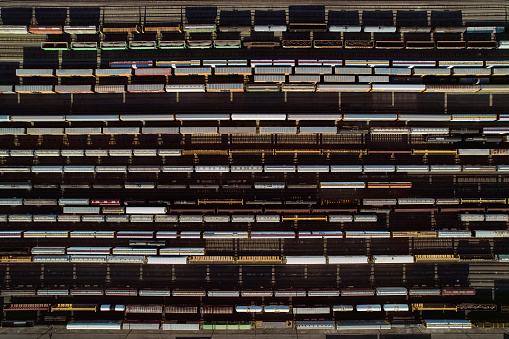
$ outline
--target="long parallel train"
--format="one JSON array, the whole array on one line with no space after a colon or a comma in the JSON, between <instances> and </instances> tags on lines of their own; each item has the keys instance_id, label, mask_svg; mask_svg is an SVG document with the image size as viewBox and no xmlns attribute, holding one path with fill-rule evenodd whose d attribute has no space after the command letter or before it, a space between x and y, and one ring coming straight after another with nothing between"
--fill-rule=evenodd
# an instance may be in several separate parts
<instances>
[{"instance_id":1,"label":"long parallel train","mask_svg":"<svg viewBox=\"0 0 509 339\"><path fill-rule=\"evenodd\" d=\"M34 127L0 127L0 135L69 135L114 135L118 134L133 135L139 134L152 135L156 134L167 135L187 135L191 134L212 135L258 135L285 134L283 135L317 134L334 135L338 134L361 135L369 134L376 135L385 134L426 136L426 143L479 142L508 142L509 127L483 127L482 130L476 129L458 129L421 127L417 128L401 127L373 127L369 130L332 127L258 127L216 127L208 126L192 127L181 127L57 127L46 128ZM244 150L240 149L222 150L140 149L89 149L85 150L73 149L51 150L0 149L0 156L109 156L160 156L209 154L228 155L238 153L248 153L252 154L261 153L283 154L298 153L317 154L326 153L348 153L340 150L319 150L256 149ZM437 121L441 119L453 119L448 117L419 115L407 118L400 114L397 118L387 114L359 115L354 117L350 115L341 116L321 114L317 115L316 119L323 120L366 121L419 121ZM37 122L51 121L55 122L88 121L95 119L102 121L133 121L134 118L124 115L114 120L107 120L114 118L102 115L94 116L90 115L62 118L54 116L13 116L5 118L4 122L26 122L31 118ZM505 121L506 115L497 115L494 121L492 117L479 115L463 115L463 120L447 120L456 122ZM423 154L423 150L403 151L356 150L365 154L388 153L396 153ZM139 121L172 121L172 118L136 115L140 117ZM463 155L471 151L463 148L463 154L459 154L457 150L429 150L429 153L441 151L451 155ZM269 115L242 116L241 120L264 120L269 119ZM289 120L308 120L313 118L311 114L301 115L289 115ZM201 114L197 115L204 120L220 120L217 115L209 115ZM504 150L492 148L490 153L484 155L500 155ZM259 141L259 143L272 143L277 141L268 139ZM180 121L195 120L190 117L179 117ZM470 136L455 136L455 134L466 134ZM243 143L233 139L231 143ZM233 120L240 120L236 115Z\"/></svg>"},{"instance_id":2,"label":"long parallel train","mask_svg":"<svg viewBox=\"0 0 509 339\"><path fill-rule=\"evenodd\" d=\"M186 32L191 33L202 32L238 32L242 31L267 32L282 32L296 30L320 31L341 32L379 32L392 33L396 32L405 33L413 32L428 33L432 32L437 33L503 33L505 29L503 26L459 26L435 27L425 26L417 27L413 26L407 27L398 27L390 25L386 26L354 25L338 25L313 22L312 25L304 23L291 23L287 26L286 22L283 24L250 25L216 25L216 23L201 24L185 23L184 24L178 23L163 25L153 25L149 24L141 25L136 24L116 26L113 24L108 24L100 26L90 25L87 26L65 25L40 26L36 25L0 25L0 34L73 34L78 35L82 34L115 33L130 33L171 32L175 33ZM285 16L280 10L277 14ZM238 11L233 11L232 14L238 14ZM440 14L439 10L433 12Z\"/></svg>"},{"instance_id":3,"label":"long parallel train","mask_svg":"<svg viewBox=\"0 0 509 339\"><path fill-rule=\"evenodd\" d=\"M230 75L253 76L254 83L250 82L246 85L245 90L280 90L280 83L282 91L301 90L310 90L311 86L318 91L384 91L445 92L508 91L505 85L431 85L416 84L412 85L382 84L390 81L389 76L416 76L415 80L423 80L419 77L430 76L504 76L509 74L509 61L411 61L367 60L190 60L187 61L112 61L109 69L16 69L16 76L24 77L91 77L170 76L208 75L226 76ZM127 85L127 92L142 92L207 91L211 92L232 91L244 91L243 83L227 83L215 84L174 85L170 84L134 85ZM72 86L58 85L53 88L55 93L85 93L92 92L92 86ZM95 85L94 92L125 92L126 87L121 85ZM41 87L17 86L15 91L29 93L37 89L41 92L51 92L52 87ZM12 93L12 86L2 86L1 93ZM340 83L351 83L357 81L364 84L337 84ZM309 82L311 85L301 85ZM315 85L323 80L324 83Z\"/></svg>"},{"instance_id":4,"label":"long parallel train","mask_svg":"<svg viewBox=\"0 0 509 339\"><path fill-rule=\"evenodd\" d=\"M82 295L130 296L163 296L186 297L279 297L306 297L329 296L350 296L354 297L365 296L403 296L407 295L412 296L471 296L476 294L476 288L460 287L428 288L408 288L402 287L390 288L358 288L326 289L259 289L251 290L247 289L239 290L218 290L170 288L166 289L109 288L85 288L64 289L35 289L31 288L15 289L1 289L0 294L3 296L14 296L47 295L62 296L69 295L73 296Z\"/></svg>"},{"instance_id":5,"label":"long parallel train","mask_svg":"<svg viewBox=\"0 0 509 339\"><path fill-rule=\"evenodd\" d=\"M104 223L102 222L119 223L212 223L276 223L288 221L317 221L349 223L378 222L377 214L332 214L328 215L306 214L301 213L318 212L318 209L265 208L265 212L287 213L286 215L270 214L234 214L230 215L222 214L201 214L205 213L215 213L216 209L182 209L174 208L172 212L189 213L187 214L149 214L145 212L129 212L129 208L133 209L137 207L128 207L126 215L124 207L103 207L102 212L107 215L99 215L99 208L79 207L66 207L63 214L0 214L0 223L37 222L61 222L65 223L74 222ZM410 208L394 209L394 212L469 212L469 214L458 214L459 220L466 222L472 221L503 222L509 221L509 214L483 214L486 210L490 212L509 211L507 207L488 208L484 207L452 208ZM249 237L247 232L205 232L203 237ZM364 204L375 206L391 206L396 204L396 199L380 199L374 203L370 201ZM217 209L218 213L226 211L230 213L242 212L262 213L262 208L255 209ZM341 232L316 232L314 236L335 237L341 237ZM390 213L392 209L373 209L369 212ZM424 198L416 199L400 199L409 201L416 200L433 200ZM390 232L379 234L379 236L389 237ZM352 237L353 233L346 232L345 236ZM306 233L299 232L299 237L304 237ZM257 232L252 232L251 237L257 236ZM140 207L146 209L157 209L152 207ZM322 208L321 212L331 213ZM360 209L361 213L369 209ZM293 238L293 231L289 233ZM356 212L355 208L349 210ZM152 231L148 237L152 237ZM471 214L475 212L482 214Z\"/></svg>"},{"instance_id":6,"label":"long parallel train","mask_svg":"<svg viewBox=\"0 0 509 339\"><path fill-rule=\"evenodd\" d=\"M249 200L244 203L244 199L198 199L198 205L209 205L201 208L182 207L181 205L195 205L197 201L149 201L149 204L155 204L160 206L140 206L146 204L146 200L126 200L122 203L130 207L120 206L122 201L115 199L62 198L58 200L58 205L63 206L63 214L0 214L0 222L106 222L123 223L127 222L188 223L216 222L225 223L266 223L290 221L361 222L378 222L377 214L361 214L365 213L403 213L407 212L436 213L471 213L457 215L461 221L508 221L508 214L499 213L509 211L509 207L501 207L492 205L506 205L509 199L503 198L499 199L417 198L381 199L355 199L349 202L358 206L347 208L337 208L325 206L337 202L321 201L322 206L318 205L319 201L285 201ZM0 206L57 206L57 199L11 198L0 199ZM303 205L303 207L292 207L288 205ZM238 205L234 207L225 207L224 205ZM459 205L482 205L470 207ZM93 205L104 205L99 208ZM218 207L210 205L223 205Z\"/></svg>"},{"instance_id":7,"label":"long parallel train","mask_svg":"<svg viewBox=\"0 0 509 339\"><path fill-rule=\"evenodd\" d=\"M509 154L508 149L496 149L488 148L476 149L472 148L462 149L427 149L393 150L339 149L265 149L212 149L208 150L166 149L18 149L0 149L0 157L31 157L35 156L42 157L71 157L76 156L80 157L87 156L95 157L114 156L128 157L135 156L162 156L219 155L255 154L278 155L282 154L291 155L295 154L318 155L336 154L353 155L392 154L424 155L495 156L504 156ZM162 171L207 172L262 172L265 167L260 165L240 166L228 166L186 166L176 167L173 171L171 166L164 166L152 171ZM440 165L403 165L394 167L393 165L380 165L380 169L366 165L366 171L394 172L394 170L406 172L416 171L420 172L437 171L453 171L457 172L473 170L468 167L463 168L460 164L455 167ZM329 165L320 166L304 165L279 166L286 171L312 171L320 172L339 171L362 172L364 168L362 165L353 166ZM428 132L420 131L415 134L430 133L442 134L442 136L427 137L427 142L456 142L461 141L462 137L444 136L450 129L422 128ZM484 136L482 137L465 137L464 141L483 142L499 142L507 138ZM1 134L24 134L26 128L0 128ZM3 171L14 171L31 172L31 166L15 167L4 166ZM81 166L74 169L92 172L103 166ZM46 128L37 128L37 132L28 127L27 134L44 134ZM484 128L484 130L493 129L493 133L504 133L505 128ZM386 129L385 134L397 134L394 128ZM278 168L268 164L266 172L273 171ZM43 167L35 166L34 172L45 169ZM127 172L127 166L119 167L123 172ZM90 128L85 128L84 134L90 134ZM468 130L468 135L479 130ZM132 128L124 128L128 131L133 133ZM70 172L74 166L67 166ZM117 128L119 133L122 128ZM133 171L137 167L132 167ZM497 170L493 168L489 170Z\"/></svg>"},{"instance_id":8,"label":"long parallel train","mask_svg":"<svg viewBox=\"0 0 509 339\"><path fill-rule=\"evenodd\" d=\"M38 310L52 311L91 311L95 312L99 311L119 311L127 313L162 313L164 309L166 314L177 314L181 313L192 314L200 313L205 314L231 314L235 311L237 313L282 313L305 314L328 314L332 312L347 312L356 310L361 312L366 311L386 311L405 312L419 310L428 310L434 308L434 310L468 310L497 310L497 304L474 304L470 303L452 304L425 304L421 303L403 304L390 304L386 304L334 305L333 306L325 305L270 305L258 306L254 305L248 306L238 305L234 306L218 305L205 305L201 307L187 304L171 304L167 305L155 304L140 304L116 305L106 304L102 305L92 304L11 304L3 310L5 311ZM384 294L385 290L389 290L392 288L377 288L377 296L379 291L384 293L380 295L403 295L401 294ZM140 290L148 295L157 295L157 291L145 290ZM308 294L318 295L320 291L314 290L310 290ZM339 296L339 292L335 295L331 292L331 296ZM170 292L162 290L158 292ZM407 291L403 288L405 295ZM393 288L396 290L401 288ZM164 296L168 295L160 293Z\"/></svg>"},{"instance_id":9,"label":"long parallel train","mask_svg":"<svg viewBox=\"0 0 509 339\"><path fill-rule=\"evenodd\" d=\"M355 75L359 76L359 82L370 82L369 79L378 79L379 83L382 76L414 76L418 79L427 76L509 76L509 60L463 61L433 61L371 60L321 60L317 59L305 60L220 60L216 60L140 61L109 61L110 68L86 69L36 69L28 68L16 69L16 77L57 77L61 78L78 77L120 77L143 76L180 76L197 75L208 76L213 75L222 76L235 75L250 76L255 75L254 82L285 82L286 78L281 76L287 75L290 82L321 82L313 80L313 76L324 76L324 82L355 82ZM371 74L381 78L370 78ZM309 76L309 78L300 78L296 76Z\"/></svg>"},{"instance_id":10,"label":"long parallel train","mask_svg":"<svg viewBox=\"0 0 509 339\"><path fill-rule=\"evenodd\" d=\"M401 304L390 304L386 304L330 305L274 305L258 306L254 305L248 306L238 305L234 306L218 305L206 305L199 307L192 304L171 304L167 305L157 304L100 305L94 304L11 304L3 311L16 311L34 309L52 311L74 311L78 310L85 311L119 311L127 313L158 313L175 314L183 313L190 314L200 313L205 314L218 314L247 313L282 313L305 314L328 314L332 312L347 312L356 310L360 312L381 311L405 312L419 310L438 309L449 310L497 310L497 304L474 304L470 303L452 304L425 304L421 303ZM377 295L407 295L407 288L376 288ZM165 291L140 290L143 296L167 296L171 295L169 290ZM312 296L325 295L327 291L319 290L309 290L307 295ZM339 296L339 291L330 290L330 296ZM449 295L450 289L443 289L447 291L442 295ZM70 291L82 292L83 290L76 289Z\"/></svg>"},{"instance_id":11,"label":"long parallel train","mask_svg":"<svg viewBox=\"0 0 509 339\"><path fill-rule=\"evenodd\" d=\"M148 84L113 85L15 85L13 91L13 86L7 85L0 86L0 94L11 94L15 93L26 94L52 94L57 93L62 94L85 93L151 93L174 92L256 92L262 91L283 92L293 91L320 92L419 92L442 93L469 93L478 92L482 94L487 93L509 93L509 85L503 84L445 85L419 84L301 84L247 84L241 83L195 84L182 85Z\"/></svg>"},{"instance_id":12,"label":"long parallel train","mask_svg":"<svg viewBox=\"0 0 509 339\"><path fill-rule=\"evenodd\" d=\"M5 123L14 122L18 123L33 122L84 122L97 121L104 122L127 121L201 121L205 120L214 121L262 121L266 120L275 121L321 120L338 121L370 121L439 122L509 122L509 114L484 114L480 113L468 114L350 114L328 113L315 114L305 113L254 113L188 114L178 113L176 114L127 114L117 115L113 114L83 115L0 115L0 122ZM180 127L176 126L163 128L151 127L142 127L142 134L178 134L199 133L203 134L232 133L253 134L257 133L256 127L219 127L219 132L217 127ZM369 130L374 134L431 134L444 135L456 131L446 127L373 127ZM65 128L65 134L102 134L140 134L140 127L87 127L85 128ZM260 127L259 133L297 133L297 127ZM491 127L484 127L483 134L507 134L507 128ZM64 128L28 128L31 133L45 130L49 133L64 134ZM26 134L25 128L1 128L2 134ZM331 132L330 128L322 127L323 132L318 131L308 132L305 127L300 127L300 133L337 133L337 129ZM468 133L478 133L480 130L469 130Z\"/></svg>"},{"instance_id":13,"label":"long parallel train","mask_svg":"<svg viewBox=\"0 0 509 339\"><path fill-rule=\"evenodd\" d=\"M13 122L17 123L36 122L104 122L127 121L131 122L138 121L156 121L160 122L167 121L259 121L285 121L314 120L337 121L369 121L436 122L509 122L509 115L492 113L436 114L369 114L311 113L211 113L188 114L182 113L175 114L122 114L72 115L0 115L0 123L6 123ZM148 134L179 134L199 133L204 134L231 133L253 134L257 133L256 127L219 127L219 132L217 127L180 127L176 126L163 128L151 127L143 127L142 132ZM375 134L432 134L443 135L455 131L445 127L372 127L370 131ZM65 134L77 134L80 130L82 134L140 134L140 127L79 127L77 128L65 128ZM287 127L260 127L260 134L269 133L297 133L297 127L293 126ZM482 132L486 134L507 134L509 129L501 127L486 128ZM2 128L3 134L25 134L25 128ZM63 128L47 128L42 130L60 130L55 134L63 134ZM323 126L323 133L332 133ZM304 127L300 127L301 133L306 133ZM230 132L221 132L222 128ZM35 131L34 127L29 129ZM333 133L337 133L337 128Z\"/></svg>"},{"instance_id":14,"label":"long parallel train","mask_svg":"<svg viewBox=\"0 0 509 339\"><path fill-rule=\"evenodd\" d=\"M237 257L227 256L205 256L206 249L202 247L164 247L166 242L162 240L130 240L131 247L46 247L40 246L31 248L30 253L34 256L32 261L61 261L68 261L72 258L80 258L80 256L108 256L112 255L116 258L129 255L145 255L178 256L167 260L174 260L179 263L192 263L209 261L230 263L253 262L278 263L289 264L354 264L377 263L412 263L427 260L459 261L462 256L452 255L380 255L366 256L362 255L356 256L286 256L282 257L276 256L241 256ZM508 231L474 231L482 238L487 232L492 234L496 232L508 234ZM499 255L495 257L500 262L507 261L508 255ZM345 233L357 234L362 233L367 234L371 233L375 234L378 232L356 231L352 232L346 231ZM450 235L455 231L438 231ZM188 256L186 260L181 260L181 256ZM427 233L431 236L431 232L412 232L416 233ZM126 232L116 231L117 234L124 233L124 238ZM81 231L82 235L87 231ZM131 231L134 235L137 231ZM75 254L79 257L71 257ZM171 233L163 231L160 233ZM489 259L494 259L491 255Z\"/></svg>"},{"instance_id":15,"label":"long parallel train","mask_svg":"<svg viewBox=\"0 0 509 339\"><path fill-rule=\"evenodd\" d=\"M273 38L262 41L249 39L243 43L239 38L225 39L218 38L213 41L209 38L204 40L187 39L181 32L192 33L235 32L268 32L305 31L329 32L336 34L352 32L381 33L394 33L399 32L400 34L416 32L425 33L481 33L488 34L504 32L504 26L476 27L431 27L427 26L415 27L398 27L391 25L387 26L351 25L338 25L322 23L295 23L289 22L287 27L285 15L283 10L281 18L285 23L252 26L248 17L248 24L238 26L238 22L231 26L217 25L213 22L206 24L179 23L165 26L139 25L133 24L121 27L113 25L91 26L67 26L4 25L0 26L0 34L33 34L66 35L56 41L48 41L41 44L42 49L53 50L65 50L69 49L78 50L95 50L99 48L106 50L144 49L209 48L222 48L261 47L271 47L282 46L288 48L366 48L399 49L403 48L416 49L450 48L455 49L461 48L480 49L507 48L506 41L487 40L447 41L408 41L394 40L390 41L354 40L342 39L338 36L333 38L316 36L315 39L289 36L280 42ZM100 33L172 33L176 36L171 40L164 40L156 41L155 37L130 41L104 41L99 44L95 41L87 42L74 41L70 43L70 35L93 34Z\"/></svg>"},{"instance_id":16,"label":"long parallel train","mask_svg":"<svg viewBox=\"0 0 509 339\"><path fill-rule=\"evenodd\" d=\"M88 305L90 310L111 311L124 311L127 313L162 313L164 308L166 314L191 313L199 313L208 314L221 312L222 314L235 312L240 313L282 313L305 314L327 314L332 312L336 312L363 311L394 311L398 312L421 310L457 310L497 310L497 304L476 304L472 303L450 304L436 304L413 303L409 304L399 304L337 305L330 306L328 305L290 305L242 306L229 306L222 310L216 309L211 309L216 305L207 305L202 308L192 305L186 305L172 304L168 305L154 304L143 304L114 305L102 305L92 304ZM394 288L382 288L376 288L376 295L407 295L407 289L398 287ZM46 304L51 311L59 311L77 309L86 305L60 304L52 305ZM308 290L308 296L324 296L328 291L320 290ZM157 295L157 291L145 290L141 290L144 295ZM22 308L23 305L11 304L7 311L11 309ZM339 291L331 290L329 296L339 296ZM444 295L450 295L451 289L446 289ZM440 295L440 289L436 289L437 295ZM414 297L417 294L409 294ZM221 305L218 307L224 307L227 305ZM141 311L144 307L146 312ZM169 292L161 290L160 292ZM417 290L411 290L412 293Z\"/></svg>"},{"instance_id":17,"label":"long parallel train","mask_svg":"<svg viewBox=\"0 0 509 339\"><path fill-rule=\"evenodd\" d=\"M138 165L120 166L100 166L68 165L62 166L40 165L20 166L16 167L6 166L0 167L0 173L10 173L14 172L29 173L136 173L156 173L165 172L188 173L242 173L331 173L392 173L396 172L403 173L453 173L464 172L468 173L477 172L509 172L509 165L329 165L260 165L238 166L234 165L202 166L169 165L159 166ZM412 188L412 182L320 182L320 185L315 187L324 189L329 188ZM283 189L288 186L283 181L272 184L256 183L253 186L249 185L237 186L237 188L276 189ZM144 187L131 183L125 183L124 188L151 188L148 183ZM490 155L488 148L486 154L467 154L476 156L483 155ZM191 185L190 188L208 187L201 185ZM227 186L223 188L235 188L235 186Z\"/></svg>"},{"instance_id":18,"label":"long parallel train","mask_svg":"<svg viewBox=\"0 0 509 339\"><path fill-rule=\"evenodd\" d=\"M172 208L170 212L188 214L166 214L167 207L102 207L103 215L99 214L99 207L63 207L63 214L0 214L0 222L92 222L111 222L118 223L122 222L141 223L149 222L166 223L247 223L277 223L287 221L363 222L378 222L376 214L330 214L334 209L328 210L324 208L304 208L298 209L286 208L275 208L265 207L265 213L279 213L284 214L263 214L261 208L251 209L246 208L226 209L215 208L189 209ZM420 198L402 198L398 199L364 199L364 205L378 206L413 205L434 205L434 199ZM508 214L493 214L459 214L460 221L508 221ZM469 208L452 208L453 211L462 212L486 212L486 206ZM509 208L503 207L492 208L487 211L507 211ZM337 212L357 212L356 208L342 209ZM413 212L419 211L419 209L403 209L394 211L399 212L407 210ZM445 205L457 199L442 199ZM451 212L450 208L442 207L440 212ZM2 205L6 205L10 199L2 199ZM221 213L227 212L235 214L211 214L216 212ZM256 215L250 214L236 214L245 212L256 213ZM311 214L317 212L326 213L325 215ZM429 212L429 209L422 208L422 212ZM433 212L439 212L438 208L433 208ZM380 212L391 212L391 208ZM161 208L165 211L157 211Z\"/></svg>"},{"instance_id":19,"label":"long parallel train","mask_svg":"<svg viewBox=\"0 0 509 339\"><path fill-rule=\"evenodd\" d=\"M163 322L157 321L127 321L87 320L89 321L72 321L67 324L67 329L76 330L88 330L92 329L101 330L118 330L122 329L127 330L144 330L148 329L155 330L174 330L178 331L187 330L195 331L204 330L249 330L253 328L280 328L293 327L299 330L327 330L332 331L337 330L340 332L343 330L384 330L391 329L392 325L389 321L383 320L350 320L344 321L324 320L320 320L290 321L273 321L221 322L215 321L185 322L167 321ZM473 324L468 320L460 319L425 319L421 321L408 323L412 327L418 327L422 326L433 329L467 329L472 328ZM222 306L207 306L202 309L207 311L212 307L222 309ZM387 309L395 312L397 305L393 304ZM360 305L362 311L368 311L368 305ZM401 322L395 322L395 327L401 327ZM245 313L249 306L244 306ZM271 307L270 312L275 312ZM224 310L229 310L227 306ZM267 306L264 310L267 312Z\"/></svg>"},{"instance_id":20,"label":"long parallel train","mask_svg":"<svg viewBox=\"0 0 509 339\"><path fill-rule=\"evenodd\" d=\"M120 214L151 214L184 213L189 209L177 207L181 205L267 205L263 208L259 207L246 208L206 207L188 210L193 212L212 213L234 213L238 212L269 213L328 213L332 212L351 213L357 212L357 208L343 208L339 209L315 206L321 202L314 200L270 200L220 199L177 200L155 201L148 200L150 204L173 206L171 209L166 207L140 206L146 204L146 200L94 199L80 198L41 199L35 198L0 198L0 205L19 206L23 205L28 206L89 206L103 206L79 211L83 213L87 213ZM358 204L366 206L424 205L449 205L472 204L509 204L508 198L425 198L401 198L397 199L362 199ZM302 205L313 206L304 209L300 208L285 207L288 205ZM138 207L124 207L120 205L135 205ZM496 211L496 208L488 207L488 211ZM70 209L68 213L76 213ZM279 205L273 208L269 205Z\"/></svg>"},{"instance_id":21,"label":"long parallel train","mask_svg":"<svg viewBox=\"0 0 509 339\"><path fill-rule=\"evenodd\" d=\"M92 238L145 239L239 239L276 239L335 238L397 238L406 237L447 238L505 238L509 237L509 231L505 230L448 230L426 231L407 231L409 232L397 231L392 232L386 231L249 231L140 231L95 231L81 230L77 231L61 230L40 230L36 231L10 230L4 230L0 232L0 239L17 238ZM146 250L153 255L157 254L157 248L151 248ZM132 248L130 255L142 254L144 253Z\"/></svg>"},{"instance_id":22,"label":"long parallel train","mask_svg":"<svg viewBox=\"0 0 509 339\"><path fill-rule=\"evenodd\" d=\"M151 84L109 85L31 85L1 86L0 93L109 93L184 92L233 92L256 91L306 91L329 92L443 92L472 92L491 93L508 92L509 86L502 84L465 84L461 85L411 84L383 84L390 81L389 75L406 76L471 76L503 76L509 74L509 61L400 61L378 60L344 60L345 67L339 67L334 65L343 65L343 60L191 60L187 61L110 61L111 69L17 69L16 74L20 77L69 77L114 77L147 76L228 75L254 75L254 82L249 82L197 83L184 85L156 83ZM358 80L359 84L344 84ZM166 67L152 67L153 65Z\"/></svg>"},{"instance_id":23,"label":"long parallel train","mask_svg":"<svg viewBox=\"0 0 509 339\"><path fill-rule=\"evenodd\" d=\"M105 304L101 305L93 304L18 304L12 303L5 307L4 311L38 310L43 311L103 311L108 312L113 311L129 313L157 313L176 314L182 313L191 314L195 313L210 314L232 314L234 311L238 313L282 313L305 314L327 314L333 312L363 311L382 311L382 305L378 304L358 305L345 304L341 305L319 305L315 304L307 305L282 305L278 304L261 306L205 305L201 307L190 304L139 304L117 305ZM413 303L409 304L383 304L383 311L397 311L402 312L412 310L446 310L450 311L481 310L497 310L497 304L460 303L462 304L436 304ZM396 287L378 287L375 295L384 296L399 296L403 295L420 296L424 294L422 290ZM472 295L474 291L467 289L454 289L450 288L442 289L443 295L440 288L436 289L428 289L426 295L441 295L448 296L455 292L465 292L464 295ZM340 296L340 290L309 289L307 295L311 297L320 296ZM170 296L172 291L166 290L139 289L139 296ZM88 292L92 295L100 295L100 290L89 290L82 288L75 288L70 290L70 295L82 295ZM242 296L255 295L256 291L242 290ZM271 296L268 290L263 296ZM355 291L348 290L350 296ZM265 291L257 291L260 296Z\"/></svg>"}]
</instances>

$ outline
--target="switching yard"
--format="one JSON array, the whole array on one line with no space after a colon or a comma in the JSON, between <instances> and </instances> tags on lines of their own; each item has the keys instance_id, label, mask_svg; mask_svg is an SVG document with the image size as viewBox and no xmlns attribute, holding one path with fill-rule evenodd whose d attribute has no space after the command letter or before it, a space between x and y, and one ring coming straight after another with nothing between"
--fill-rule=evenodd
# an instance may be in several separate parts
<instances>
[{"instance_id":1,"label":"switching yard","mask_svg":"<svg viewBox=\"0 0 509 339\"><path fill-rule=\"evenodd\" d=\"M335 338L357 334L436 338L442 333L477 334L507 336L509 302L509 70L509 41L506 3L420 4L418 11L409 4L390 3L265 4L262 0L252 4L171 3L103 4L86 1L79 7L63 1L45 6L14 1L0 7L0 265L1 334L9 335L10 327L34 327L33 334L48 325L57 335L162 333L178 336L254 335L299 334Z\"/></svg>"}]
</instances>

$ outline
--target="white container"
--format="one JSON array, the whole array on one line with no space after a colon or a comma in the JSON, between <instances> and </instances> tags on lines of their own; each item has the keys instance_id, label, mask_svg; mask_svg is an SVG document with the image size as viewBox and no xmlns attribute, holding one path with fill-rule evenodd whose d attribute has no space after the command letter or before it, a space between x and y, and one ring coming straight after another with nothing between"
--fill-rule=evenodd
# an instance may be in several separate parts
<instances>
[{"instance_id":1,"label":"white container","mask_svg":"<svg viewBox=\"0 0 509 339\"><path fill-rule=\"evenodd\" d=\"M198 323L179 323L172 321L170 322L166 322L162 323L162 330L184 331L199 331L200 329L200 324Z\"/></svg>"},{"instance_id":2,"label":"white container","mask_svg":"<svg viewBox=\"0 0 509 339\"><path fill-rule=\"evenodd\" d=\"M187 264L187 257L185 256L178 256L172 257L164 256L148 256L147 259L147 264L153 264L162 265L160 264L167 265L174 265Z\"/></svg>"},{"instance_id":3,"label":"white container","mask_svg":"<svg viewBox=\"0 0 509 339\"><path fill-rule=\"evenodd\" d=\"M164 214L168 211L166 207L131 207L127 206L126 209L125 213L128 214Z\"/></svg>"},{"instance_id":4,"label":"white container","mask_svg":"<svg viewBox=\"0 0 509 339\"><path fill-rule=\"evenodd\" d=\"M367 264L368 262L368 256L328 256L328 263L331 264Z\"/></svg>"},{"instance_id":5,"label":"white container","mask_svg":"<svg viewBox=\"0 0 509 339\"><path fill-rule=\"evenodd\" d=\"M286 256L286 264L289 265L298 265L317 264L326 264L326 257L322 256Z\"/></svg>"},{"instance_id":6,"label":"white container","mask_svg":"<svg viewBox=\"0 0 509 339\"><path fill-rule=\"evenodd\" d=\"M401 255L397 256L383 255L376 255L374 257L373 255L373 260L376 264L380 264L401 263L413 263L414 261L414 257L410 255Z\"/></svg>"}]
</instances>

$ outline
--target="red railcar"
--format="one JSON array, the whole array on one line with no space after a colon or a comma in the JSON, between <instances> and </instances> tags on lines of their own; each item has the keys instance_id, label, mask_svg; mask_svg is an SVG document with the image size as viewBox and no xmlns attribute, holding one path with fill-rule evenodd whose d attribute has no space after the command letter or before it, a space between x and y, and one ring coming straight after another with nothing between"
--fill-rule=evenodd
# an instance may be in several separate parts
<instances>
[{"instance_id":1,"label":"red railcar","mask_svg":"<svg viewBox=\"0 0 509 339\"><path fill-rule=\"evenodd\" d=\"M29 26L29 32L33 34L63 34L63 27L61 26Z\"/></svg>"},{"instance_id":2,"label":"red railcar","mask_svg":"<svg viewBox=\"0 0 509 339\"><path fill-rule=\"evenodd\" d=\"M488 207L487 210L489 212L495 212L493 211L502 212L507 212L509 211L509 207Z\"/></svg>"},{"instance_id":3,"label":"red railcar","mask_svg":"<svg viewBox=\"0 0 509 339\"><path fill-rule=\"evenodd\" d=\"M93 205L112 206L117 206L121 204L120 200L116 199L91 199L91 200L90 204Z\"/></svg>"}]
</instances>

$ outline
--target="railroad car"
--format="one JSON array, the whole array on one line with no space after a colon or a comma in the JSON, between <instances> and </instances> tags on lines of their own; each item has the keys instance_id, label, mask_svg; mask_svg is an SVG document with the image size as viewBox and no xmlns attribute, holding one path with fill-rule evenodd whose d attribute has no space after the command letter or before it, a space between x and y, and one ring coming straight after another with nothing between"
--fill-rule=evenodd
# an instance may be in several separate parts
<instances>
[{"instance_id":1,"label":"railroad car","mask_svg":"<svg viewBox=\"0 0 509 339\"><path fill-rule=\"evenodd\" d=\"M320 182L320 188L325 189L335 188L336 189L345 188L350 189L355 188L353 189L360 188L365 188L366 185L365 182Z\"/></svg>"}]
</instances>

